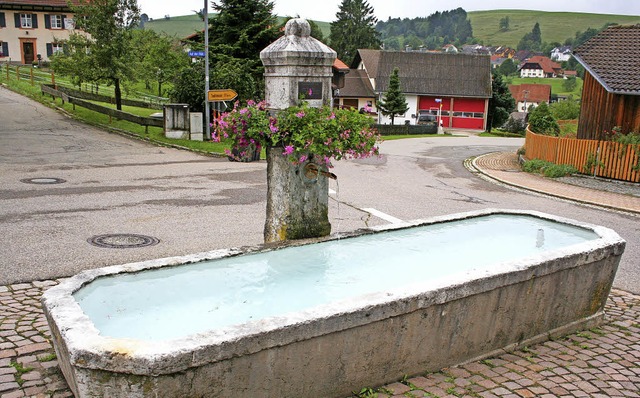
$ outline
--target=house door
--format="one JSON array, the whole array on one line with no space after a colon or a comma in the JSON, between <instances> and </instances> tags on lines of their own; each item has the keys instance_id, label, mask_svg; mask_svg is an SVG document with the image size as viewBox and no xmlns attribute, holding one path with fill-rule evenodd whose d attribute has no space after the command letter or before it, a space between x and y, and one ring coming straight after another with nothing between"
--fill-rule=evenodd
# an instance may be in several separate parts
<instances>
[{"instance_id":1,"label":"house door","mask_svg":"<svg viewBox=\"0 0 640 398\"><path fill-rule=\"evenodd\" d=\"M31 41L22 41L22 46L23 64L31 65L35 58L35 54L34 43Z\"/></svg>"}]
</instances>

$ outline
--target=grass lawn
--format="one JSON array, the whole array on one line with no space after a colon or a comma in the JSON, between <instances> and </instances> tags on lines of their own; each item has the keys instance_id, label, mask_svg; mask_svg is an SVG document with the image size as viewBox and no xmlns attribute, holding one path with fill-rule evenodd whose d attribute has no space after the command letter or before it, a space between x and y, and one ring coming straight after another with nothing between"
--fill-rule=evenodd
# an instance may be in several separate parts
<instances>
[{"instance_id":1,"label":"grass lawn","mask_svg":"<svg viewBox=\"0 0 640 398\"><path fill-rule=\"evenodd\" d=\"M471 21L474 37L482 41L483 45L502 45L516 48L518 43L525 34L531 32L536 22L539 23L543 42L555 42L564 43L567 38L574 38L577 31L584 31L589 28L601 28L605 23L632 24L640 23L640 16L580 13L535 11L523 10L491 10L489 11L474 11L468 12L468 17ZM504 33L499 30L499 20L508 16L510 29Z\"/></svg>"},{"instance_id":2,"label":"grass lawn","mask_svg":"<svg viewBox=\"0 0 640 398\"><path fill-rule=\"evenodd\" d=\"M575 90L568 92L564 89L563 84L565 80L561 78L530 78L508 77L505 80L507 84L519 85L522 84L544 84L551 85L551 92L556 95L563 96L573 95L573 98L577 100L581 98L583 84L583 80L579 78L576 79L577 84Z\"/></svg>"}]
</instances>

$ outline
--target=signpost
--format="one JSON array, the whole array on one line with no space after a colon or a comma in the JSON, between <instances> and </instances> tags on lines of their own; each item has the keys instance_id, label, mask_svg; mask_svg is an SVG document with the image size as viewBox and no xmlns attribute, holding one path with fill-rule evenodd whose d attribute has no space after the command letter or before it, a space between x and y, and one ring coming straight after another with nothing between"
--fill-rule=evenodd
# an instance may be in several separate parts
<instances>
[{"instance_id":1,"label":"signpost","mask_svg":"<svg viewBox=\"0 0 640 398\"><path fill-rule=\"evenodd\" d=\"M237 96L237 94L234 90L230 89L219 89L215 90L209 90L207 98L209 102L228 101L234 100Z\"/></svg>"},{"instance_id":2,"label":"signpost","mask_svg":"<svg viewBox=\"0 0 640 398\"><path fill-rule=\"evenodd\" d=\"M205 51L189 51L188 54L190 57L195 58L199 57L200 58L204 58L205 56Z\"/></svg>"}]
</instances>

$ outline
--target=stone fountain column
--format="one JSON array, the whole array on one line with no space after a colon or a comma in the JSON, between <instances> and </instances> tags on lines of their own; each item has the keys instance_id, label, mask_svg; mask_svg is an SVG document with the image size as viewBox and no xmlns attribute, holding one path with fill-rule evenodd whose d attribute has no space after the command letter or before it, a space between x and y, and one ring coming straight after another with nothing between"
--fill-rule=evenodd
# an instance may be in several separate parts
<instances>
[{"instance_id":1,"label":"stone fountain column","mask_svg":"<svg viewBox=\"0 0 640 398\"><path fill-rule=\"evenodd\" d=\"M260 52L260 57L265 68L265 99L274 113L305 101L313 108L331 104L332 92L332 66L336 57L336 52L321 42L310 36L311 27L305 19L292 19L286 24L285 35ZM267 148L268 173L267 177L268 189L266 218L264 236L266 243L294 239L313 238L330 235L331 226L328 220L328 184L327 177L321 173L314 172L308 161L295 167L282 154L283 148ZM313 154L309 156L313 163Z\"/></svg>"}]
</instances>

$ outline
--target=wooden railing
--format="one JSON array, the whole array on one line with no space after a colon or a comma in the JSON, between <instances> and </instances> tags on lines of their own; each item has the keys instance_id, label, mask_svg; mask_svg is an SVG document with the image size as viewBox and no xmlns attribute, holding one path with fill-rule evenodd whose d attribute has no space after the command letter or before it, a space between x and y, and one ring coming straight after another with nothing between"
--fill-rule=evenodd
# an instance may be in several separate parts
<instances>
[{"instance_id":1,"label":"wooden railing","mask_svg":"<svg viewBox=\"0 0 640 398\"><path fill-rule=\"evenodd\" d=\"M537 134L527 130L525 142L526 158L531 159L539 159L558 164L566 164L574 167L584 174L632 182L640 182L640 151L633 145L624 145L617 142L556 137Z\"/></svg>"},{"instance_id":2,"label":"wooden railing","mask_svg":"<svg viewBox=\"0 0 640 398\"><path fill-rule=\"evenodd\" d=\"M54 97L58 97L67 102L71 103L75 109L76 104L77 105L93 111L108 115L109 117L109 122L113 118L124 120L144 126L145 126L145 132L148 132L148 126L159 127L164 127L164 119L153 118L140 116L117 110L106 107L87 101L68 95L67 93L56 89L48 85L42 84L41 89L43 94L48 94Z\"/></svg>"}]
</instances>

